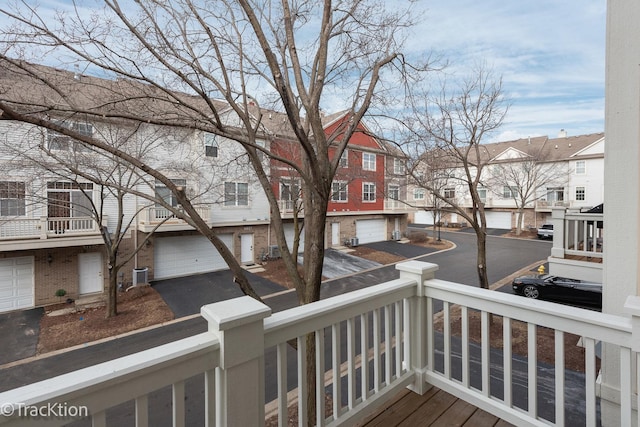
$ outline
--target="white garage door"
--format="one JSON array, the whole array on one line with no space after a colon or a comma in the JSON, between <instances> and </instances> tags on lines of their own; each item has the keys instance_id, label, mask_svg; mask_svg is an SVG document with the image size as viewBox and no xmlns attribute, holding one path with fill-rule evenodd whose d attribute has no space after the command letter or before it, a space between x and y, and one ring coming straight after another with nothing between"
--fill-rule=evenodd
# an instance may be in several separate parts
<instances>
[{"instance_id":1,"label":"white garage door","mask_svg":"<svg viewBox=\"0 0 640 427\"><path fill-rule=\"evenodd\" d=\"M158 279L174 277L220 270L229 268L212 243L203 236L196 235L192 236L161 237L156 239L154 251L154 278ZM224 234L219 236L226 246L233 250L233 234Z\"/></svg>"},{"instance_id":2,"label":"white garage door","mask_svg":"<svg viewBox=\"0 0 640 427\"><path fill-rule=\"evenodd\" d=\"M289 249L291 250L294 242L294 237L295 235L294 230L294 226L291 222L287 224L284 224L284 228L285 236ZM304 228L300 234L300 239L298 248L298 252L303 252L304 248Z\"/></svg>"},{"instance_id":3,"label":"white garage door","mask_svg":"<svg viewBox=\"0 0 640 427\"><path fill-rule=\"evenodd\" d=\"M360 220L356 221L356 233L360 244L369 243L387 240L386 225L386 219L371 219L369 220Z\"/></svg>"},{"instance_id":4,"label":"white garage door","mask_svg":"<svg viewBox=\"0 0 640 427\"><path fill-rule=\"evenodd\" d=\"M485 211L485 214L487 222L487 228L507 229L511 230L511 212Z\"/></svg>"},{"instance_id":5,"label":"white garage door","mask_svg":"<svg viewBox=\"0 0 640 427\"><path fill-rule=\"evenodd\" d=\"M414 215L414 222L417 224L433 225L434 223L434 213L433 211L429 211L419 210L421 211L416 211Z\"/></svg>"},{"instance_id":6,"label":"white garage door","mask_svg":"<svg viewBox=\"0 0 640 427\"><path fill-rule=\"evenodd\" d=\"M33 307L34 305L34 261L33 257L18 257L10 258L0 259L0 312Z\"/></svg>"}]
</instances>

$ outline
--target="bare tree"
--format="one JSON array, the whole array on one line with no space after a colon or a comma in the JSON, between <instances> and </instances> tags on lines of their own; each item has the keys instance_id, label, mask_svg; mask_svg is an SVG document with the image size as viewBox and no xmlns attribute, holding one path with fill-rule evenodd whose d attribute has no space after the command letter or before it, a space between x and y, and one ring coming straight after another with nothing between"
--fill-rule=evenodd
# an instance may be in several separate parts
<instances>
[{"instance_id":1,"label":"bare tree","mask_svg":"<svg viewBox=\"0 0 640 427\"><path fill-rule=\"evenodd\" d=\"M2 118L30 123L70 135L82 143L116 156L164 184L176 197L190 223L213 243L238 279L243 292L256 298L239 264L215 232L200 218L187 193L159 170L129 154L89 137L57 125L50 118L82 115L86 120L113 119L207 131L242 144L271 206L272 224L288 272L294 282L300 304L319 300L327 207L337 163L359 122L384 93L378 88L382 79L396 80L404 68L402 52L403 30L412 24L411 1L406 8L394 3L392 8L379 1L269 2L247 0L207 2L192 0L161 1L143 0L124 4L117 0L103 0L104 8L91 11L74 4L50 19L24 1L17 1L13 8L3 7L0 11L15 24L2 32L1 58L30 78L27 82L45 96L24 97L25 84L9 88L0 98ZM303 268L298 272L296 257L287 248L280 210L260 152L289 165L300 175L303 198L305 245ZM266 130L257 98L272 102L269 107L285 113L288 135L300 149L300 162L276 155L260 141L273 141L274 136ZM28 52L32 58L56 58L61 65L72 65L120 80L107 84L89 79L72 82L15 59ZM350 119L333 134L325 135L320 106L338 90L348 105ZM330 145L337 149L334 158L329 156ZM309 374L311 391L316 377Z\"/></svg>"},{"instance_id":2,"label":"bare tree","mask_svg":"<svg viewBox=\"0 0 640 427\"><path fill-rule=\"evenodd\" d=\"M483 172L491 157L482 144L489 135L500 127L506 114L507 106L503 97L501 79L495 79L490 71L483 67L478 67L473 73L459 84L452 88L445 82L437 96L413 94L411 101L413 108L412 116L404 121L411 132L405 147L407 151L412 153L414 178L418 186L428 189L434 197L442 201L452 211L463 217L474 230L477 238L477 269L480 286L484 288L489 287L486 264L486 220L482 195L480 191L483 187ZM441 179L434 180L423 172L433 168L433 159L437 159L436 168L445 174L447 184L443 187ZM466 207L459 193L463 191L469 194L470 208Z\"/></svg>"},{"instance_id":3,"label":"bare tree","mask_svg":"<svg viewBox=\"0 0 640 427\"><path fill-rule=\"evenodd\" d=\"M541 191L551 184L562 186L568 181L570 172L568 166L560 162L556 163L551 161L547 147L543 144L531 147L531 151L522 157L493 162L488 171L487 184L499 196L512 198L517 208L516 235L520 235L522 231L525 208L547 194Z\"/></svg>"}]
</instances>

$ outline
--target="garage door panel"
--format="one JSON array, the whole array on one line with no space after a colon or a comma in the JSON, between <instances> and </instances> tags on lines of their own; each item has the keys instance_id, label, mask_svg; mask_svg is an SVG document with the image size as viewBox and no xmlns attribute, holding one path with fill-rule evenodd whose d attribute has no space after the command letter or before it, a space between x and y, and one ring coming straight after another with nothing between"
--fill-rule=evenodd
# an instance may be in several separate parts
<instances>
[{"instance_id":1,"label":"garage door panel","mask_svg":"<svg viewBox=\"0 0 640 427\"><path fill-rule=\"evenodd\" d=\"M203 236L185 236L161 237L156 240L154 256L154 278L158 279L188 275L226 269L228 268L226 263L211 242ZM223 234L218 236L227 247L233 250L233 235L229 234Z\"/></svg>"},{"instance_id":2,"label":"garage door panel","mask_svg":"<svg viewBox=\"0 0 640 427\"><path fill-rule=\"evenodd\" d=\"M433 211L426 211L422 210L424 211L416 211L414 215L414 222L418 224L433 225L434 223L434 216Z\"/></svg>"},{"instance_id":3,"label":"garage door panel","mask_svg":"<svg viewBox=\"0 0 640 427\"><path fill-rule=\"evenodd\" d=\"M511 212L493 211L485 211L485 217L487 221L487 228L506 229L511 229Z\"/></svg>"},{"instance_id":4,"label":"garage door panel","mask_svg":"<svg viewBox=\"0 0 640 427\"><path fill-rule=\"evenodd\" d=\"M284 228L285 238L288 246L291 251L293 246L295 233L293 224L284 224ZM300 233L298 251L303 253L304 247L304 229L302 229Z\"/></svg>"},{"instance_id":5,"label":"garage door panel","mask_svg":"<svg viewBox=\"0 0 640 427\"><path fill-rule=\"evenodd\" d=\"M360 244L370 243L387 240L386 231L386 219L372 219L368 220L356 220L356 234Z\"/></svg>"},{"instance_id":6,"label":"garage door panel","mask_svg":"<svg viewBox=\"0 0 640 427\"><path fill-rule=\"evenodd\" d=\"M34 303L34 261L33 257L19 257L15 258L7 258L0 261L0 312L33 307Z\"/></svg>"}]
</instances>

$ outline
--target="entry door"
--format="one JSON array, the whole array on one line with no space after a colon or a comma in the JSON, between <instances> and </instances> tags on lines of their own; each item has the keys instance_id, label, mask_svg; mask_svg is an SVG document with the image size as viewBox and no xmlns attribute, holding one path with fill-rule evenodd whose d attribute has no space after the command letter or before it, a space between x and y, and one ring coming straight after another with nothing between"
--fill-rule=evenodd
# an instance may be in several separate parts
<instances>
[{"instance_id":1,"label":"entry door","mask_svg":"<svg viewBox=\"0 0 640 427\"><path fill-rule=\"evenodd\" d=\"M253 234L241 234L241 263L246 264L250 264L254 263L253 238Z\"/></svg>"},{"instance_id":2,"label":"entry door","mask_svg":"<svg viewBox=\"0 0 640 427\"><path fill-rule=\"evenodd\" d=\"M82 253L78 255L79 271L79 294L88 294L92 293L103 292L104 288L103 273L102 267L103 263L101 253L96 252L94 253Z\"/></svg>"},{"instance_id":3,"label":"entry door","mask_svg":"<svg viewBox=\"0 0 640 427\"><path fill-rule=\"evenodd\" d=\"M331 223L332 242L332 246L339 246L340 244L340 224L336 222L337 223Z\"/></svg>"}]
</instances>

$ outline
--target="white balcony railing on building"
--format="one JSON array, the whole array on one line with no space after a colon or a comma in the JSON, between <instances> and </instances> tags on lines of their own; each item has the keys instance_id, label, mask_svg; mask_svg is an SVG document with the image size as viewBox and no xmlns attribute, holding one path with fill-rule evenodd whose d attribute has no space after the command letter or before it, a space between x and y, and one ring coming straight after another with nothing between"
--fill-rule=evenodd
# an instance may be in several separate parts
<instances>
[{"instance_id":1,"label":"white balcony railing on building","mask_svg":"<svg viewBox=\"0 0 640 427\"><path fill-rule=\"evenodd\" d=\"M54 237L68 237L95 234L100 232L98 224L93 217L74 217L52 218L43 217L39 218L10 218L0 219L0 240L23 239L46 239Z\"/></svg>"},{"instance_id":2,"label":"white balcony railing on building","mask_svg":"<svg viewBox=\"0 0 640 427\"><path fill-rule=\"evenodd\" d=\"M554 233L552 257L563 258L568 255L580 257L593 258L599 259L603 258L603 243L604 229L603 214L595 213L584 213L572 212L561 209L554 209L553 215L554 227Z\"/></svg>"},{"instance_id":3,"label":"white balcony railing on building","mask_svg":"<svg viewBox=\"0 0 640 427\"><path fill-rule=\"evenodd\" d=\"M8 402L30 407L58 402L85 408L96 426L109 424L106 409L131 401L136 409L110 410L117 423L129 412L139 426L152 425L163 409L170 408L174 426L189 425L189 414L204 413L204 425L263 425L265 417L273 413L280 425L287 425L290 404L299 403L298 425L307 426L307 404L316 405L316 425L353 425L384 404L404 386L423 394L433 385L515 425L598 425L596 344L605 343L619 350L620 389L607 391L619 394L621 425L638 423L632 402L637 399L633 375L638 372L640 344L631 338L640 332L640 297L629 297L626 308L632 317L621 317L544 302L435 279L436 265L414 261L398 264L399 279L271 315L268 307L246 296L202 307L202 314L209 323L209 332L0 394L4 414ZM580 337L585 349L582 385L566 386L565 340L569 333ZM551 330L555 348L551 367L541 366L538 360L538 333ZM304 374L309 360L321 368L314 377L316 396L314 403L303 399L311 385ZM33 425L33 419L15 417L0 419L0 426ZM513 336L524 337L526 354L513 354ZM169 405L151 393L168 385L171 389ZM481 335L478 344L472 342L470 328L474 325ZM65 425L70 419L47 419L48 425ZM551 399L538 399L544 387L550 388ZM490 326L501 321L501 338ZM573 412L570 403L578 399L580 408ZM315 347L310 359L305 354L309 345ZM184 392L188 380L192 396Z\"/></svg>"},{"instance_id":4,"label":"white balcony railing on building","mask_svg":"<svg viewBox=\"0 0 640 427\"><path fill-rule=\"evenodd\" d=\"M390 199L385 199L384 202L384 209L387 210L410 210L410 205L405 202L400 200Z\"/></svg>"},{"instance_id":5,"label":"white balcony railing on building","mask_svg":"<svg viewBox=\"0 0 640 427\"><path fill-rule=\"evenodd\" d=\"M297 212L301 214L303 213L303 201L300 199L296 200L279 200L278 203L281 214L292 214Z\"/></svg>"},{"instance_id":6,"label":"white balcony railing on building","mask_svg":"<svg viewBox=\"0 0 640 427\"><path fill-rule=\"evenodd\" d=\"M142 209L140 218L144 224L157 224L161 222L167 223L184 222L183 220L179 218L170 210L163 207L151 206ZM208 222L210 218L210 205L199 205L195 207L197 212L204 220ZM177 209L181 209L179 206Z\"/></svg>"}]
</instances>

